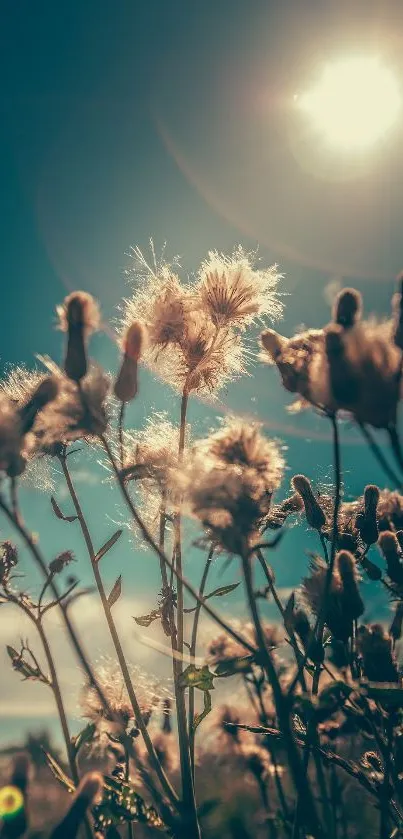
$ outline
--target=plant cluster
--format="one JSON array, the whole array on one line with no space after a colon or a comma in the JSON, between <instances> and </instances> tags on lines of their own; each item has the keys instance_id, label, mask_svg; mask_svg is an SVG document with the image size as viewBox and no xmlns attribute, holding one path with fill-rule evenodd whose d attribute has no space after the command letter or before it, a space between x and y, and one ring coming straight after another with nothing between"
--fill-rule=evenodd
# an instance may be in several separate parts
<instances>
[{"instance_id":1,"label":"plant cluster","mask_svg":"<svg viewBox=\"0 0 403 839\"><path fill-rule=\"evenodd\" d=\"M42 357L43 372L16 368L0 383L0 510L19 538L3 540L0 547L0 602L25 613L42 647L39 655L28 638L6 649L13 668L24 680L36 680L53 693L65 744L66 766L46 750L47 763L58 781L73 795L73 804L51 837L74 837L81 826L89 838L163 834L185 839L199 839L221 800L198 800L198 774L210 752L224 772L233 759L254 784L261 803L261 835L342 839L360 835L358 826L346 822L345 795L352 786L373 809L380 839L403 835L403 685L397 654L403 621L403 459L396 417L402 392L403 288L394 296L390 319L364 318L360 293L346 288L335 299L330 322L321 329L309 329L289 339L266 327L261 334L261 359L279 370L284 388L297 396L292 410L313 409L329 424L333 439L334 489L325 495L304 475L293 475L289 497L278 499L285 464L281 446L264 434L262 426L233 416L203 439L194 439L187 420L188 401L195 395L214 397L222 386L244 373L252 351L246 331L255 323L281 316L278 268L261 269L240 247L229 257L210 252L193 282L182 283L175 264L148 264L136 248L129 273L134 292L121 306L116 337L122 350L119 370L112 376L89 359L90 334L103 327L98 303L81 290L68 295L58 309L59 324L66 337L63 366ZM123 589L121 573L108 593L103 582L102 563L124 532L118 528L102 546L96 545L69 464L86 447L92 447L108 469L136 538L157 557L161 586L147 613L133 618L144 630L157 623L172 662L172 694L129 665L113 612ZM76 559L68 548L49 560L24 522L19 487L37 464L59 468L72 506L66 512L52 494L50 501L54 517L79 529L116 657L107 666L91 661L70 610L72 602L94 591L80 587ZM270 559L290 519L317 534L317 548L308 573L285 603L278 592ZM367 485L360 498L344 501L339 426L344 417L355 423L385 474L386 487ZM59 612L83 675L82 712L87 724L77 736L72 737L47 621L50 612ZM179 417L151 416L142 432L127 427L127 406L141 395L142 362L180 393ZM21 836L27 831L26 762L19 760L10 784L0 791L0 836ZM391 626L366 622L363 577L383 588L395 606ZM189 582L182 535L191 517L199 531L197 546L206 553L198 587ZM243 588L251 622L225 620L213 603ZM232 681L243 688L250 707L213 703L213 690ZM18 569L21 553L29 555L42 576L41 592L34 598ZM211 589L211 567L231 561L239 567L239 581ZM81 757L89 752L102 757L102 773L82 774ZM230 819L225 830L234 837L248 836L243 820ZM215 625L203 652L199 632L202 616ZM261 616L267 600L278 608L278 622L269 624ZM385 433L390 444L390 458L377 443L377 432Z\"/></svg>"}]
</instances>

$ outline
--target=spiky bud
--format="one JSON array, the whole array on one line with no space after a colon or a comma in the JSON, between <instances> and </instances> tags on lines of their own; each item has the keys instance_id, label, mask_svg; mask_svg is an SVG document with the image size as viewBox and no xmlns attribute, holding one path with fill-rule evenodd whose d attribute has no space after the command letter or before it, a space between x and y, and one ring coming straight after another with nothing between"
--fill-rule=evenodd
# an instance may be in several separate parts
<instances>
[{"instance_id":1,"label":"spiky bud","mask_svg":"<svg viewBox=\"0 0 403 839\"><path fill-rule=\"evenodd\" d=\"M124 354L120 370L117 377L114 388L115 395L121 402L126 403L134 399L138 391L138 362L143 348L144 340L144 328L140 322L134 321L128 328L124 337L123 346Z\"/></svg>"},{"instance_id":2,"label":"spiky bud","mask_svg":"<svg viewBox=\"0 0 403 839\"><path fill-rule=\"evenodd\" d=\"M326 522L326 516L313 492L309 479L302 475L297 475L292 478L292 486L301 497L304 505L306 518L309 525L314 529L320 531Z\"/></svg>"},{"instance_id":3,"label":"spiky bud","mask_svg":"<svg viewBox=\"0 0 403 839\"><path fill-rule=\"evenodd\" d=\"M68 337L64 368L66 375L74 381L79 382L86 375L88 367L86 344L87 337L93 331L98 328L100 317L98 305L92 295L82 291L77 291L67 296L64 301L63 306L58 308L61 329L67 332Z\"/></svg>"},{"instance_id":4,"label":"spiky bud","mask_svg":"<svg viewBox=\"0 0 403 839\"><path fill-rule=\"evenodd\" d=\"M345 288L340 291L335 300L333 308L333 321L345 329L351 328L361 316L362 306L362 299L361 295L356 289L350 288Z\"/></svg>"},{"instance_id":5,"label":"spiky bud","mask_svg":"<svg viewBox=\"0 0 403 839\"><path fill-rule=\"evenodd\" d=\"M365 545L371 545L376 543L378 538L377 507L380 493L377 485L366 485L364 492L364 511L357 515L355 524L360 535Z\"/></svg>"},{"instance_id":6,"label":"spiky bud","mask_svg":"<svg viewBox=\"0 0 403 839\"><path fill-rule=\"evenodd\" d=\"M49 570L52 576L59 573L75 559L71 550L66 550L61 553L54 559L49 563Z\"/></svg>"}]
</instances>

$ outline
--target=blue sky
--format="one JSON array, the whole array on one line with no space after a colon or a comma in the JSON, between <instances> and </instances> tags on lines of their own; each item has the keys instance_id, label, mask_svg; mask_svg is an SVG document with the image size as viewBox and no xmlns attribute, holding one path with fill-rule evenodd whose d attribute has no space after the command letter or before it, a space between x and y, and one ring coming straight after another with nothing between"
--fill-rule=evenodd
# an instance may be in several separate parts
<instances>
[{"instance_id":1,"label":"blue sky","mask_svg":"<svg viewBox=\"0 0 403 839\"><path fill-rule=\"evenodd\" d=\"M258 249L264 263L278 262L284 275L285 317L279 328L287 335L303 323L317 327L328 319L330 289L353 283L364 292L367 311L387 312L395 275L401 266L400 237L401 127L391 142L363 161L324 155L297 122L292 106L294 94L325 58L349 49L376 47L393 65L398 59L393 33L398 27L399 5L390 0L379 9L377 3L362 3L272 3L261 0L151 0L147 2L36 4L23 0L7 5L1 31L0 182L2 309L0 364L34 363L35 353L47 353L61 360L61 335L54 329L56 304L73 288L81 287L98 296L106 321L116 316L115 306L127 291L124 272L131 244L146 250L151 236L158 251L166 240L168 255L180 254L185 275L195 270L209 248L231 251L236 244ZM317 416L289 417L286 412L287 400L274 373L256 362L250 378L229 387L216 408L194 400L189 411L197 433L205 433L221 412L229 410L259 418L287 449L288 476L303 471L315 481L331 482L329 429ZM131 644L130 615L151 601L157 563L126 538L104 565L108 585L123 571L122 629ZM77 570L85 583L90 579L76 526L54 521L47 496L28 488L23 491L24 512L31 527L40 532L44 551L50 560L56 551L72 547L80 561ZM101 473L77 460L73 467L97 544L101 544L121 519L113 489L101 483ZM368 481L383 481L369 455L347 426L343 429L346 494L360 494ZM306 565L305 548L313 546L310 537L292 529L272 560L282 589L295 585ZM136 428L153 409L177 415L178 397L144 371L140 400L130 409L129 422ZM15 674L3 695L3 711L17 718L31 686L21 688ZM92 354L109 369L116 367L117 351L108 334L95 337ZM97 656L106 646L105 633L92 620L87 642ZM202 559L193 548L189 550L190 574L197 581ZM242 614L241 596L220 604L225 611ZM7 616L1 630L7 639L21 630ZM231 566L225 580L237 578L236 566ZM38 705L41 718L49 712L49 705ZM150 667L160 666L148 653ZM61 506L68 504L58 489Z\"/></svg>"}]
</instances>

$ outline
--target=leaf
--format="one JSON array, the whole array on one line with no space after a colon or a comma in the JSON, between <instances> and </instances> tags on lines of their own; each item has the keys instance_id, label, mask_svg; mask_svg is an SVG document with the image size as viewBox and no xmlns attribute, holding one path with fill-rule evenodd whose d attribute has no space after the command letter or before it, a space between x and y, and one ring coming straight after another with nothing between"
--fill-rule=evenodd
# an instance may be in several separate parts
<instances>
[{"instance_id":1,"label":"leaf","mask_svg":"<svg viewBox=\"0 0 403 839\"><path fill-rule=\"evenodd\" d=\"M196 607L188 608L184 608L183 612L189 614L195 612L198 607L199 606L194 606Z\"/></svg>"},{"instance_id":2,"label":"leaf","mask_svg":"<svg viewBox=\"0 0 403 839\"><path fill-rule=\"evenodd\" d=\"M293 624L293 617L295 605L295 595L294 590L290 596L285 607L284 614L284 625L289 635L292 635L294 629Z\"/></svg>"},{"instance_id":3,"label":"leaf","mask_svg":"<svg viewBox=\"0 0 403 839\"><path fill-rule=\"evenodd\" d=\"M137 617L133 618L138 625L146 628L150 626L152 622L160 618L161 617L161 613L160 609L154 609L150 614Z\"/></svg>"},{"instance_id":4,"label":"leaf","mask_svg":"<svg viewBox=\"0 0 403 839\"><path fill-rule=\"evenodd\" d=\"M119 575L108 597L108 605L110 609L116 603L119 598L121 594L122 588L122 577L123 576Z\"/></svg>"},{"instance_id":5,"label":"leaf","mask_svg":"<svg viewBox=\"0 0 403 839\"><path fill-rule=\"evenodd\" d=\"M210 692L206 689L204 692L204 706L203 711L199 714L195 715L193 725L193 730L195 731L205 717L210 713L212 706L212 701Z\"/></svg>"},{"instance_id":6,"label":"leaf","mask_svg":"<svg viewBox=\"0 0 403 839\"><path fill-rule=\"evenodd\" d=\"M89 742L91 742L96 732L96 727L95 723L88 723L76 736L72 738L72 745L74 753L76 757L82 746Z\"/></svg>"},{"instance_id":7,"label":"leaf","mask_svg":"<svg viewBox=\"0 0 403 839\"><path fill-rule=\"evenodd\" d=\"M219 587L213 591L206 595L204 599L209 599L215 596L219 597L224 596L230 593L236 589L240 585L240 581L236 583L227 585Z\"/></svg>"},{"instance_id":8,"label":"leaf","mask_svg":"<svg viewBox=\"0 0 403 839\"><path fill-rule=\"evenodd\" d=\"M57 518L64 521L68 522L72 522L77 520L78 519L77 515L67 516L64 515L61 510L54 497L52 495L51 500L51 502L53 510Z\"/></svg>"},{"instance_id":9,"label":"leaf","mask_svg":"<svg viewBox=\"0 0 403 839\"><path fill-rule=\"evenodd\" d=\"M54 776L70 793L74 792L75 787L71 779L67 775L56 760L50 753L43 749L44 754L48 765L51 771Z\"/></svg>"},{"instance_id":10,"label":"leaf","mask_svg":"<svg viewBox=\"0 0 403 839\"><path fill-rule=\"evenodd\" d=\"M183 672L180 677L179 683L182 688L192 687L193 688L197 688L204 691L213 690L214 686L213 679L214 681L215 674L210 671L207 665L203 665L201 668L197 668L194 664L190 664Z\"/></svg>"},{"instance_id":11,"label":"leaf","mask_svg":"<svg viewBox=\"0 0 403 839\"><path fill-rule=\"evenodd\" d=\"M113 546L118 540L122 534L124 530L120 529L113 534L110 538L100 549L97 553L94 560L97 564L103 557Z\"/></svg>"}]
</instances>

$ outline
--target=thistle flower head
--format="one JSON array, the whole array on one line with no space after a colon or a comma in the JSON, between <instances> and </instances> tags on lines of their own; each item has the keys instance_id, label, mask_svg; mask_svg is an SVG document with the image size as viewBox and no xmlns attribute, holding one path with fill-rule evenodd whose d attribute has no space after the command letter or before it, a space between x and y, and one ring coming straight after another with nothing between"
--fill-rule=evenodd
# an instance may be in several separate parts
<instances>
[{"instance_id":1,"label":"thistle flower head","mask_svg":"<svg viewBox=\"0 0 403 839\"><path fill-rule=\"evenodd\" d=\"M57 307L57 313L59 317L59 326L62 331L67 332L72 328L77 328L83 331L86 336L98 329L100 324L100 310L97 302L91 294L83 291L75 291L65 297L62 305Z\"/></svg>"},{"instance_id":2,"label":"thistle flower head","mask_svg":"<svg viewBox=\"0 0 403 839\"><path fill-rule=\"evenodd\" d=\"M361 316L362 310L362 299L361 295L356 289L350 288L343 288L336 297L333 307L333 321L344 328L351 328Z\"/></svg>"},{"instance_id":3,"label":"thistle flower head","mask_svg":"<svg viewBox=\"0 0 403 839\"><path fill-rule=\"evenodd\" d=\"M51 453L58 444L66 444L75 440L92 438L104 433L108 425L107 402L110 390L110 378L101 368L92 365L86 375L81 381L80 388L73 382L64 376L54 363L44 359L58 378L58 396L44 408L38 416L34 430L37 440L43 451Z\"/></svg>"},{"instance_id":4,"label":"thistle flower head","mask_svg":"<svg viewBox=\"0 0 403 839\"><path fill-rule=\"evenodd\" d=\"M191 514L202 522L213 542L231 552L242 553L258 535L258 528L269 511L272 496L280 481L283 461L276 445L261 436L258 426L252 429L240 423L232 423L219 432L195 446L190 456L184 463L178 474L178 483L182 488Z\"/></svg>"},{"instance_id":5,"label":"thistle flower head","mask_svg":"<svg viewBox=\"0 0 403 839\"><path fill-rule=\"evenodd\" d=\"M338 562L335 563L329 591L324 604L328 566L320 557L314 557L311 563L310 576L304 578L301 589L304 600L315 616L320 616L325 605L324 617L325 623L336 640L347 642L352 633L353 625L352 612L359 610L358 605L358 600L353 596L357 587L355 578L351 576L351 584L349 579L346 587L346 575L342 581ZM344 567L344 571L348 561L346 560Z\"/></svg>"},{"instance_id":6,"label":"thistle flower head","mask_svg":"<svg viewBox=\"0 0 403 839\"><path fill-rule=\"evenodd\" d=\"M340 602L341 606L341 610L346 621L353 621L361 617L364 612L364 605L359 590L359 575L356 562L352 554L346 550L342 550L336 556L335 565L341 580Z\"/></svg>"},{"instance_id":7,"label":"thistle flower head","mask_svg":"<svg viewBox=\"0 0 403 839\"><path fill-rule=\"evenodd\" d=\"M363 498L364 506L363 511L358 513L356 519L355 524L362 540L365 545L371 545L377 542L378 536L377 508L380 495L379 488L375 485L366 485Z\"/></svg>"},{"instance_id":8,"label":"thistle flower head","mask_svg":"<svg viewBox=\"0 0 403 839\"><path fill-rule=\"evenodd\" d=\"M237 327L243 330L258 317L267 316L273 321L281 315L282 307L277 291L278 282L281 278L275 265L263 270L253 267L253 254L248 254L239 246L230 257L211 250L207 258L202 264L199 271L199 281L195 289L200 299L200 305L209 316L216 327Z\"/></svg>"},{"instance_id":9,"label":"thistle flower head","mask_svg":"<svg viewBox=\"0 0 403 839\"><path fill-rule=\"evenodd\" d=\"M298 393L302 399L297 402L298 407L308 403L331 410L333 406L329 385L328 366L325 350L324 330L309 330L297 334L290 339L285 338L268 329L260 338L265 351L262 357L268 363L275 363L279 371L284 388L291 393Z\"/></svg>"}]
</instances>

